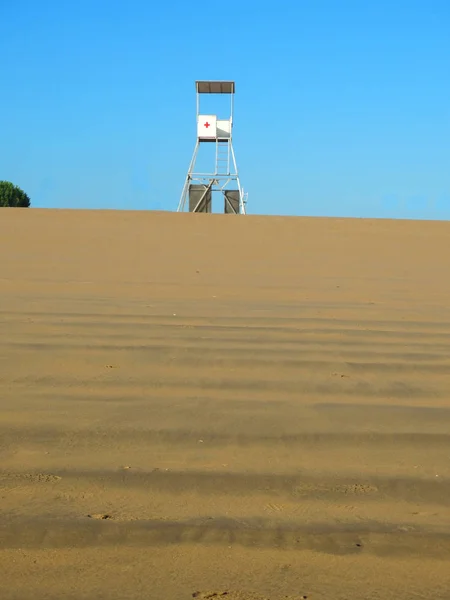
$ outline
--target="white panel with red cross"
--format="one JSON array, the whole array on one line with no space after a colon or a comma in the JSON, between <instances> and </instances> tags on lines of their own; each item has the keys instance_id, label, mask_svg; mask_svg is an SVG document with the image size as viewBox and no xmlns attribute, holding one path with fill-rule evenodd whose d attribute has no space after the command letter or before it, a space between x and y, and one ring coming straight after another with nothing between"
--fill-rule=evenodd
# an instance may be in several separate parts
<instances>
[{"instance_id":1,"label":"white panel with red cross","mask_svg":"<svg viewBox=\"0 0 450 600\"><path fill-rule=\"evenodd\" d=\"M199 139L216 139L217 133L217 117L214 115L198 115L197 131Z\"/></svg>"}]
</instances>

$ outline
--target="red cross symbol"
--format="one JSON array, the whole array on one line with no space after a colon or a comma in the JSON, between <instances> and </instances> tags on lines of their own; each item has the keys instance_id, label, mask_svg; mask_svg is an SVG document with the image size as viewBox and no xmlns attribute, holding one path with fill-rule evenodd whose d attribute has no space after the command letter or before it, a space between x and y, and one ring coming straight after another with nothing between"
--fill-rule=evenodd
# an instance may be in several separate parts
<instances>
[{"instance_id":1,"label":"red cross symbol","mask_svg":"<svg viewBox=\"0 0 450 600\"><path fill-rule=\"evenodd\" d=\"M207 121L204 125L207 129L210 125Z\"/></svg>"}]
</instances>

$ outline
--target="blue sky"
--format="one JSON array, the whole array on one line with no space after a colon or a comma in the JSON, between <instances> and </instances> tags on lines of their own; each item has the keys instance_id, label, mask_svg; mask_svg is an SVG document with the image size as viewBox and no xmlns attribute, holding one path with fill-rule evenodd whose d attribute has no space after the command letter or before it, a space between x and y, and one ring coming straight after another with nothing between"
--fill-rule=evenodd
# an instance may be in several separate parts
<instances>
[{"instance_id":1,"label":"blue sky","mask_svg":"<svg viewBox=\"0 0 450 600\"><path fill-rule=\"evenodd\" d=\"M12 181L28 192L35 207L175 210L195 142L195 79L232 79L236 81L234 143L243 184L249 195L248 212L263 214L450 219L450 2L446 0L324 0L187 2L183 1L45 0L0 0L0 76L0 178Z\"/></svg>"}]
</instances>

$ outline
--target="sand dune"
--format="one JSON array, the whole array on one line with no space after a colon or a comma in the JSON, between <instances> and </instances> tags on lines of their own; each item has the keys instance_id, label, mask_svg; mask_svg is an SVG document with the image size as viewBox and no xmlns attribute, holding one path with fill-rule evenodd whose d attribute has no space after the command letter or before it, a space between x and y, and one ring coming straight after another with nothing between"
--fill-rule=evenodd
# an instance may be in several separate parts
<instances>
[{"instance_id":1,"label":"sand dune","mask_svg":"<svg viewBox=\"0 0 450 600\"><path fill-rule=\"evenodd\" d=\"M444 599L450 598L450 283L450 223L92 211L2 209L0 229L0 599L189 599L269 600Z\"/></svg>"}]
</instances>

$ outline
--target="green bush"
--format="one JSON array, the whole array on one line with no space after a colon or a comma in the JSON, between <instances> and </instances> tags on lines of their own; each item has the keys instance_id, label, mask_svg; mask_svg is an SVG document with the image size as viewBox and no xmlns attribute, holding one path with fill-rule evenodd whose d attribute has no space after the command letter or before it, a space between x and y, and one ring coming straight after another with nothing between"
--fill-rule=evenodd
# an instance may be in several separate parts
<instances>
[{"instance_id":1,"label":"green bush","mask_svg":"<svg viewBox=\"0 0 450 600\"><path fill-rule=\"evenodd\" d=\"M30 207L30 199L26 193L21 189L10 182L4 181L0 181L0 207Z\"/></svg>"}]
</instances>

